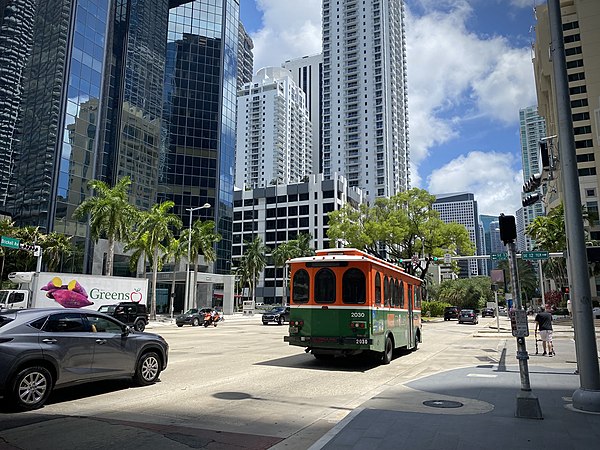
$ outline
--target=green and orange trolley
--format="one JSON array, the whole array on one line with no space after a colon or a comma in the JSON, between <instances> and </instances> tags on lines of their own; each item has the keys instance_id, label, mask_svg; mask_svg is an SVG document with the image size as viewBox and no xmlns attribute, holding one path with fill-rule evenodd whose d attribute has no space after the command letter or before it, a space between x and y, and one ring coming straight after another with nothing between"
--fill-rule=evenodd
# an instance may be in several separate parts
<instances>
[{"instance_id":1,"label":"green and orange trolley","mask_svg":"<svg viewBox=\"0 0 600 450\"><path fill-rule=\"evenodd\" d=\"M356 249L328 249L317 251L315 256L297 258L290 260L290 311L289 334L283 340L294 346L303 347L318 359L325 359L337 356L349 356L367 352L379 357L383 364L389 364L395 349L402 348L410 350L415 349L422 340L421 319L421 279L408 274L400 267Z\"/></svg>"}]
</instances>

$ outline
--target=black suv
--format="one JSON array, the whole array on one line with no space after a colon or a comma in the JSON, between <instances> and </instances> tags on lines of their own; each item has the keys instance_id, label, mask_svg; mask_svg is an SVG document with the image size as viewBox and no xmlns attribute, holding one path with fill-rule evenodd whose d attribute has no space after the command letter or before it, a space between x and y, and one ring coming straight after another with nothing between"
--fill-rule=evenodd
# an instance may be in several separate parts
<instances>
[{"instance_id":1,"label":"black suv","mask_svg":"<svg viewBox=\"0 0 600 450\"><path fill-rule=\"evenodd\" d=\"M290 307L275 307L268 311L262 314L262 322L264 326L271 322L277 323L279 325L283 325L284 322L289 322L290 311Z\"/></svg>"},{"instance_id":2,"label":"black suv","mask_svg":"<svg viewBox=\"0 0 600 450\"><path fill-rule=\"evenodd\" d=\"M114 317L127 325L132 326L137 331L143 332L149 320L149 317L146 305L134 302L122 302L114 305L100 306L99 311Z\"/></svg>"},{"instance_id":3,"label":"black suv","mask_svg":"<svg viewBox=\"0 0 600 450\"><path fill-rule=\"evenodd\" d=\"M444 311L444 320L448 321L452 319L458 319L460 311L459 307L454 306L450 306L452 307L446 307Z\"/></svg>"}]
</instances>

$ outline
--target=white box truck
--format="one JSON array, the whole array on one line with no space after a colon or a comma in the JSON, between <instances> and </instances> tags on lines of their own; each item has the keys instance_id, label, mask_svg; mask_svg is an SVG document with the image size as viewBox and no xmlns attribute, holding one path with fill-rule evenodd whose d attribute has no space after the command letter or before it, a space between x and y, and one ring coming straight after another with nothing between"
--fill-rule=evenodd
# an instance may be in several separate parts
<instances>
[{"instance_id":1,"label":"white box truck","mask_svg":"<svg viewBox=\"0 0 600 450\"><path fill-rule=\"evenodd\" d=\"M12 282L18 285L18 289L10 290L0 290L0 309L40 308L46 307L84 308L97 310L100 306L115 304L122 302L134 302L146 304L148 297L148 280L144 278L135 278L79 274L44 272L12 272L8 277Z\"/></svg>"}]
</instances>

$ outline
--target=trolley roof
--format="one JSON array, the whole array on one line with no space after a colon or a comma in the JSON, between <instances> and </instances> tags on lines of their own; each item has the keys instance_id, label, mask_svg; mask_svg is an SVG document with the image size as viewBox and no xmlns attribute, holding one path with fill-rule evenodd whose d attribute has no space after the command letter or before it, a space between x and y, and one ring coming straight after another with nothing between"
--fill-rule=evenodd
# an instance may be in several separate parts
<instances>
[{"instance_id":1,"label":"trolley roof","mask_svg":"<svg viewBox=\"0 0 600 450\"><path fill-rule=\"evenodd\" d=\"M404 269L394 264L376 257L363 251L353 248L335 248L329 249L317 250L314 256L294 258L287 261L288 264L306 263L313 262L342 261L353 262L366 261L370 261L379 265L390 268L397 271L401 271L403 275L422 282L420 278L416 277L405 272Z\"/></svg>"}]
</instances>

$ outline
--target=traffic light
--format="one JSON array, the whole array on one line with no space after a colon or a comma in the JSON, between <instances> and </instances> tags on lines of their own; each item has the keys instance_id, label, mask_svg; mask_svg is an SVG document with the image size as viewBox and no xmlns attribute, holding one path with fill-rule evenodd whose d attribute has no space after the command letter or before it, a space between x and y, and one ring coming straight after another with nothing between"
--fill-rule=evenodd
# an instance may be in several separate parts
<instances>
[{"instance_id":1,"label":"traffic light","mask_svg":"<svg viewBox=\"0 0 600 450\"><path fill-rule=\"evenodd\" d=\"M27 244L23 243L19 243L19 248L26 251L33 252L34 252L35 248L35 245Z\"/></svg>"},{"instance_id":2,"label":"traffic light","mask_svg":"<svg viewBox=\"0 0 600 450\"><path fill-rule=\"evenodd\" d=\"M529 179L523 186L523 192L527 193L535 191L541 184L541 174L537 173L532 175Z\"/></svg>"},{"instance_id":3,"label":"traffic light","mask_svg":"<svg viewBox=\"0 0 600 450\"><path fill-rule=\"evenodd\" d=\"M539 193L534 193L523 198L522 201L522 206L525 207L533 205L541 199L541 197Z\"/></svg>"},{"instance_id":4,"label":"traffic light","mask_svg":"<svg viewBox=\"0 0 600 450\"><path fill-rule=\"evenodd\" d=\"M539 144L541 159L543 168L550 168L550 161L548 147L548 143L545 141L540 141Z\"/></svg>"},{"instance_id":5,"label":"traffic light","mask_svg":"<svg viewBox=\"0 0 600 450\"><path fill-rule=\"evenodd\" d=\"M440 262L440 258L439 258L435 256L430 256L428 259L429 262L432 263L436 263Z\"/></svg>"},{"instance_id":6,"label":"traffic light","mask_svg":"<svg viewBox=\"0 0 600 450\"><path fill-rule=\"evenodd\" d=\"M505 245L510 242L514 242L517 237L515 216L508 216L501 214L498 219L499 219L500 237L502 241Z\"/></svg>"}]
</instances>

